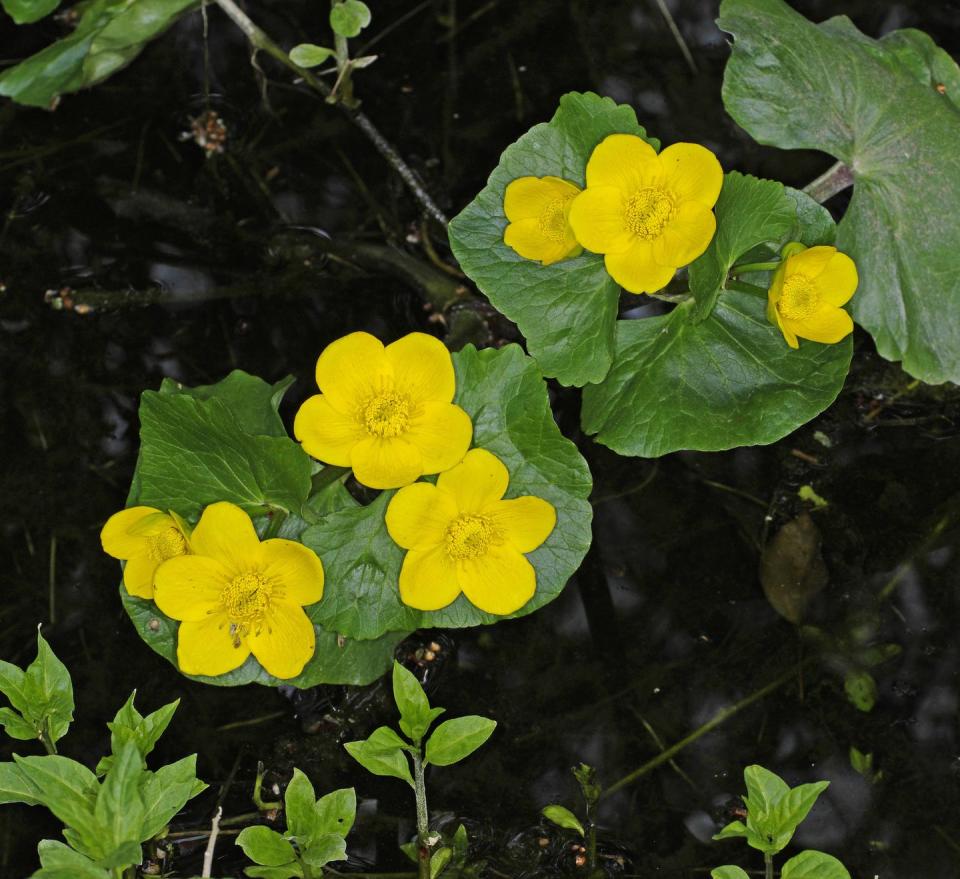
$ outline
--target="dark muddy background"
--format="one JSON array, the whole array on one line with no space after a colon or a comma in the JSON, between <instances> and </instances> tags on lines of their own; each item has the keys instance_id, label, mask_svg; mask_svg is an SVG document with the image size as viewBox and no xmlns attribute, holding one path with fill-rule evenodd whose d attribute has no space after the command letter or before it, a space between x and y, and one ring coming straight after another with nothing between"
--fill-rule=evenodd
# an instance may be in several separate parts
<instances>
[{"instance_id":1,"label":"dark muddy background","mask_svg":"<svg viewBox=\"0 0 960 879\"><path fill-rule=\"evenodd\" d=\"M858 332L855 366L838 401L826 414L776 445L717 454L675 454L658 461L620 459L578 434L579 392L553 388L558 421L586 454L595 475L595 549L561 599L532 617L483 630L415 636L404 655L435 639L443 650L425 670L433 698L453 713L485 713L500 722L495 738L464 766L434 771L428 781L433 814L466 822L487 877L576 874L568 838L539 824L539 808L552 801L581 808L569 766L588 761L608 787L729 706L778 681L777 685L667 762L605 800L600 815L603 862L615 876L703 877L719 863L761 864L740 842L709 842L741 787L743 765L759 761L792 782L829 779L832 784L795 841L842 857L857 879L927 879L960 875L960 757L958 731L960 472L960 392L915 386ZM441 229L422 228L420 210L366 139L343 117L262 57L267 94L237 28L211 8L205 77L202 17L192 14L146 50L130 68L90 92L65 98L56 113L0 106L0 369L2 546L0 572L0 656L22 664L31 660L37 623L73 673L79 709L62 751L91 765L110 746L105 724L134 687L144 712L179 697L182 704L153 761L199 752L199 775L212 784L172 828L182 834L165 867L187 877L198 871L204 840L184 832L206 827L219 800L228 816L246 813L258 759L268 767L268 783L284 784L295 764L310 774L319 791L354 784L363 803L347 870L408 870L398 846L413 833L413 795L398 781L371 777L348 760L340 745L393 718L386 688L326 689L296 698L261 688L222 690L186 681L139 640L117 599L118 566L99 551L98 529L123 504L137 451L137 395L168 375L188 384L211 383L236 366L273 381L290 372L299 378L282 408L288 420L312 387L313 362L324 344L361 328L388 340L414 329L443 333L414 283L397 271L314 252L319 228L337 244L390 243L428 267L424 236L449 260ZM731 167L802 186L830 164L828 156L760 148L724 114L719 89L728 48L712 2L669 2L696 64L692 72L652 0L373 2L374 24L356 43L381 57L355 78L364 109L420 174L450 216L478 192L502 149L535 122L549 118L564 91L592 89L634 105L643 124L664 141L702 141ZM758 579L761 546L806 508L796 491L810 484L830 505L812 513L830 582L809 607L804 623L822 629L821 650L769 606ZM921 27L956 56L960 50L960 3L796 2L815 21L845 11L871 36L899 27ZM59 829L40 808L0 808L0 876L24 877L37 867L35 843ZM324 3L256 0L247 10L281 45L326 40ZM116 301L152 296L156 304L83 313L50 307L43 294L63 289L106 291ZM844 675L867 670L870 646L896 644L902 652L873 668L878 698L871 712L858 710L845 695ZM19 31L3 22L0 58L21 58L63 32L54 20ZM227 124L226 151L210 159L184 132L209 103ZM243 860L227 835L221 837L214 875L240 875ZM850 768L849 747L871 754L883 777L870 781ZM486 343L517 339L509 323L490 319Z\"/></svg>"}]
</instances>

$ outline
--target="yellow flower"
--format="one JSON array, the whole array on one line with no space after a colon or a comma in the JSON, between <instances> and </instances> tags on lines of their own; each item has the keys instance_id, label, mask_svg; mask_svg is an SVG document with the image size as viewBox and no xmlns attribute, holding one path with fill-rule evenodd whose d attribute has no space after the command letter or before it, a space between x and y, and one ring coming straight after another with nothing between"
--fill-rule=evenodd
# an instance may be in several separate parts
<instances>
[{"instance_id":1,"label":"yellow flower","mask_svg":"<svg viewBox=\"0 0 960 879\"><path fill-rule=\"evenodd\" d=\"M809 248L794 241L782 249L783 260L774 275L768 293L767 317L769 321L779 328L790 347L799 348L798 337L822 343L837 343L853 331L852 317L841 307L853 296L858 284L858 273L852 259L831 246L817 246Z\"/></svg>"},{"instance_id":2,"label":"yellow flower","mask_svg":"<svg viewBox=\"0 0 960 879\"><path fill-rule=\"evenodd\" d=\"M386 347L371 334L356 332L334 341L323 350L316 365L316 381L322 393L307 399L296 415L293 431L305 450L316 459L337 466L352 467L358 482L376 489L396 488L413 482L422 475L439 473L459 463L469 447L473 425L468 415L452 402L455 390L455 375L450 353L437 338L421 333L411 333Z\"/></svg>"},{"instance_id":3,"label":"yellow flower","mask_svg":"<svg viewBox=\"0 0 960 879\"><path fill-rule=\"evenodd\" d=\"M153 599L155 570L164 560L190 552L187 527L181 518L174 513L168 514L149 506L136 506L121 511L110 517L101 531L101 541L104 551L112 557L126 561L123 573L124 586L129 594L146 599Z\"/></svg>"},{"instance_id":4,"label":"yellow flower","mask_svg":"<svg viewBox=\"0 0 960 879\"><path fill-rule=\"evenodd\" d=\"M190 539L194 554L169 559L158 568L155 578L155 601L161 611L180 622L177 651L179 667L186 674L217 676L241 666L251 652L269 674L281 679L298 676L315 651L315 630L301 606L315 603L322 597L324 578L321 562L313 552L295 541L271 538L261 543L247 514L232 503L218 502L206 508Z\"/></svg>"},{"instance_id":5,"label":"yellow flower","mask_svg":"<svg viewBox=\"0 0 960 879\"><path fill-rule=\"evenodd\" d=\"M605 267L614 280L631 293L652 293L666 286L678 268L687 265L703 253L714 235L716 222L712 209L718 199L723 180L722 168L713 153L698 144L677 143L657 154L649 144L636 135L611 134L594 149L586 168L586 188L574 201L568 218L578 241L587 249L605 255Z\"/></svg>"},{"instance_id":6,"label":"yellow flower","mask_svg":"<svg viewBox=\"0 0 960 879\"><path fill-rule=\"evenodd\" d=\"M581 190L573 183L557 177L549 176L540 178L530 176L515 179L507 186L504 197L504 212L510 223L504 231L504 242L522 257L549 265L562 260L578 256L583 250L575 238L568 220L571 204Z\"/></svg>"},{"instance_id":7,"label":"yellow flower","mask_svg":"<svg viewBox=\"0 0 960 879\"><path fill-rule=\"evenodd\" d=\"M503 501L510 477L502 461L484 449L472 449L460 464L439 476L436 485L417 483L401 489L391 501L386 514L386 525L393 540L407 550L399 578L400 597L406 605L422 610L437 610L453 602L462 591L475 606L488 613L502 615L513 613L529 601L536 589L536 573L524 554L532 551L545 541L557 522L554 506L540 498L529 496Z\"/></svg>"}]
</instances>

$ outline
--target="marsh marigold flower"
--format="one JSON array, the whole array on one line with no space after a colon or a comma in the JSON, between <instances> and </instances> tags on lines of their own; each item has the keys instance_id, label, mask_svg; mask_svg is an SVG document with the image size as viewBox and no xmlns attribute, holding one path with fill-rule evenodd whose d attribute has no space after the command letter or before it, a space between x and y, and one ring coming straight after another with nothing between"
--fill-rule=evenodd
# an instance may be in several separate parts
<instances>
[{"instance_id":1,"label":"marsh marigold flower","mask_svg":"<svg viewBox=\"0 0 960 879\"><path fill-rule=\"evenodd\" d=\"M298 542L284 539L259 540L248 514L232 503L218 502L206 508L190 539L194 554L169 559L158 568L155 577L155 602L162 612L179 621L177 656L180 669L187 674L217 676L239 667L252 653L268 673L280 679L298 676L315 651L315 629L302 607L319 601L323 593L324 573L319 557Z\"/></svg>"},{"instance_id":2,"label":"marsh marigold flower","mask_svg":"<svg viewBox=\"0 0 960 879\"><path fill-rule=\"evenodd\" d=\"M722 168L713 153L698 144L677 143L658 153L645 141L636 135L614 134L604 139L593 151L586 168L586 189L574 200L568 218L578 241L588 250L605 255L606 270L625 290L635 293L652 293L666 286L678 268L687 265L703 253L714 235L716 222L712 209L718 199L723 180Z\"/></svg>"},{"instance_id":3,"label":"marsh marigold flower","mask_svg":"<svg viewBox=\"0 0 960 879\"><path fill-rule=\"evenodd\" d=\"M522 257L547 265L578 256L583 250L574 235L568 220L571 205L581 189L571 182L554 176L536 177L529 176L513 180L506 188L504 198L504 213L510 222L504 233L504 242Z\"/></svg>"},{"instance_id":4,"label":"marsh marigold flower","mask_svg":"<svg viewBox=\"0 0 960 879\"><path fill-rule=\"evenodd\" d=\"M853 331L852 318L842 307L853 295L858 285L858 275L853 259L831 246L805 247L802 243L793 242L785 246L782 252L783 260L773 276L768 293L767 317L769 321L779 328L790 347L799 348L798 337L821 343L837 343Z\"/></svg>"},{"instance_id":5,"label":"marsh marigold flower","mask_svg":"<svg viewBox=\"0 0 960 879\"><path fill-rule=\"evenodd\" d=\"M125 561L123 580L126 589L129 594L146 599L153 599L155 570L164 560L190 552L187 525L174 513L165 513L149 506L136 506L121 511L110 517L101 531L101 541L104 551L111 556Z\"/></svg>"},{"instance_id":6,"label":"marsh marigold flower","mask_svg":"<svg viewBox=\"0 0 960 879\"><path fill-rule=\"evenodd\" d=\"M306 400L296 415L293 431L305 450L316 459L337 466L351 467L358 482L376 489L396 488L412 483L421 475L438 473L459 463L469 447L473 425L468 415L452 402L455 391L455 375L450 353L437 338L421 333L411 333L387 346L368 333L356 332L335 341L326 347L317 361L316 380L321 393Z\"/></svg>"},{"instance_id":7,"label":"marsh marigold flower","mask_svg":"<svg viewBox=\"0 0 960 879\"><path fill-rule=\"evenodd\" d=\"M509 480L508 470L496 455L482 449L472 449L459 465L439 475L436 485L417 483L401 489L388 505L385 522L393 540L408 551L402 565L399 581L400 599L409 606L422 610L437 610L453 602L461 592L479 609L498 616L513 613L529 601L536 589L536 572L524 554L533 551L544 542L556 524L555 508L548 502L532 495L503 501Z\"/></svg>"}]
</instances>

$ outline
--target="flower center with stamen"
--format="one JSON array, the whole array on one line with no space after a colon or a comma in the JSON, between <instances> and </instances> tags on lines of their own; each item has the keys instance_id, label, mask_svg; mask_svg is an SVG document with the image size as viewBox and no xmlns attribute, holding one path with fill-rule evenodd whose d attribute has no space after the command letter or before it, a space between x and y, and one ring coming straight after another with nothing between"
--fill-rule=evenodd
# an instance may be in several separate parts
<instances>
[{"instance_id":1,"label":"flower center with stamen","mask_svg":"<svg viewBox=\"0 0 960 879\"><path fill-rule=\"evenodd\" d=\"M781 316L788 319L801 321L808 318L816 312L820 305L820 297L811 279L802 274L795 274L785 279L778 306Z\"/></svg>"},{"instance_id":2,"label":"flower center with stamen","mask_svg":"<svg viewBox=\"0 0 960 879\"><path fill-rule=\"evenodd\" d=\"M454 559L459 560L472 559L486 552L490 544L498 538L499 534L486 516L466 514L461 514L447 526L445 538L447 552Z\"/></svg>"},{"instance_id":3,"label":"flower center with stamen","mask_svg":"<svg viewBox=\"0 0 960 879\"><path fill-rule=\"evenodd\" d=\"M221 592L221 600L232 627L236 624L260 622L269 606L272 590L271 585L263 575L255 571L251 571L235 576Z\"/></svg>"},{"instance_id":4,"label":"flower center with stamen","mask_svg":"<svg viewBox=\"0 0 960 879\"><path fill-rule=\"evenodd\" d=\"M567 209L575 195L571 195L555 199L548 204L539 217L539 228L542 234L550 240L559 243L565 241L568 235Z\"/></svg>"},{"instance_id":5,"label":"flower center with stamen","mask_svg":"<svg viewBox=\"0 0 960 879\"><path fill-rule=\"evenodd\" d=\"M674 212L674 201L662 188L647 188L637 192L626 201L624 208L624 221L627 228L641 239L653 239L660 235Z\"/></svg>"},{"instance_id":6,"label":"flower center with stamen","mask_svg":"<svg viewBox=\"0 0 960 879\"><path fill-rule=\"evenodd\" d=\"M171 526L158 534L147 537L148 545L148 554L151 559L161 561L180 555L186 554L187 550L186 540L178 528Z\"/></svg>"},{"instance_id":7,"label":"flower center with stamen","mask_svg":"<svg viewBox=\"0 0 960 879\"><path fill-rule=\"evenodd\" d=\"M407 397L392 391L387 391L374 396L362 407L361 414L362 421L368 432L375 437L384 438L396 437L407 430L410 418L410 402Z\"/></svg>"}]
</instances>

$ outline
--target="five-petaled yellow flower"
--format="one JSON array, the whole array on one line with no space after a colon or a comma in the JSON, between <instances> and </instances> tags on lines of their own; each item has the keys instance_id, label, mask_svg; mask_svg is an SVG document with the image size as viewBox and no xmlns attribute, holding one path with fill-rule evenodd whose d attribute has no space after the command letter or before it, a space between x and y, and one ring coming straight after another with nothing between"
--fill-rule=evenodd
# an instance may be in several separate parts
<instances>
[{"instance_id":1,"label":"five-petaled yellow flower","mask_svg":"<svg viewBox=\"0 0 960 879\"><path fill-rule=\"evenodd\" d=\"M437 338L421 333L411 333L385 347L371 334L357 331L331 343L323 350L316 365L316 381L322 393L306 400L295 417L294 434L311 456L328 464L352 467L356 480L377 490L409 485L422 475L439 473L459 463L468 449L472 435L472 423L468 415L452 402L455 391L455 375L450 353Z\"/></svg>"},{"instance_id":2,"label":"five-petaled yellow flower","mask_svg":"<svg viewBox=\"0 0 960 879\"><path fill-rule=\"evenodd\" d=\"M504 213L510 222L504 233L504 242L522 257L549 265L559 261L578 256L582 250L567 219L574 199L581 191L574 183L554 176L536 177L529 176L513 180L506 188L504 198Z\"/></svg>"},{"instance_id":3,"label":"five-petaled yellow flower","mask_svg":"<svg viewBox=\"0 0 960 879\"><path fill-rule=\"evenodd\" d=\"M712 209L718 199L723 180L722 169L714 154L700 144L675 143L659 154L638 135L611 134L594 149L586 168L586 189L574 200L568 218L578 241L589 250L604 254L607 272L629 293L653 293L667 285L678 268L690 263L705 251L717 227Z\"/></svg>"},{"instance_id":4,"label":"five-petaled yellow flower","mask_svg":"<svg viewBox=\"0 0 960 879\"><path fill-rule=\"evenodd\" d=\"M154 600L162 612L181 622L178 634L177 657L180 670L188 674L216 676L238 668L252 653L268 673L280 679L298 676L315 651L315 629L302 607L321 600L325 575L318 556L298 542L275 538L260 542L248 515L241 508L224 501L206 507L191 537L192 554L169 559L156 570Z\"/></svg>"},{"instance_id":5,"label":"five-petaled yellow flower","mask_svg":"<svg viewBox=\"0 0 960 879\"><path fill-rule=\"evenodd\" d=\"M146 599L154 598L154 577L157 567L166 560L190 552L188 528L181 518L174 513L169 514L148 506L136 506L121 511L110 517L101 531L101 541L104 551L112 557L126 561L123 573L124 586L129 594Z\"/></svg>"},{"instance_id":6,"label":"five-petaled yellow flower","mask_svg":"<svg viewBox=\"0 0 960 879\"><path fill-rule=\"evenodd\" d=\"M768 293L767 317L769 321L779 328L790 347L799 348L798 337L821 343L837 343L853 331L852 318L842 307L853 295L858 285L857 269L852 259L831 246L818 246L807 248L801 243L794 242L785 246L782 252L783 260L774 275Z\"/></svg>"},{"instance_id":7,"label":"five-petaled yellow flower","mask_svg":"<svg viewBox=\"0 0 960 879\"><path fill-rule=\"evenodd\" d=\"M494 454L482 449L472 449L459 465L439 475L436 485L417 483L401 489L391 501L386 514L386 525L393 540L407 551L399 578L400 599L409 606L423 610L437 610L453 602L462 591L475 606L490 614L505 615L519 610L536 592L536 573L524 553L532 552L546 540L556 524L556 511L549 502L531 495L503 501L509 480L507 468Z\"/></svg>"}]
</instances>

